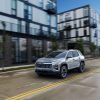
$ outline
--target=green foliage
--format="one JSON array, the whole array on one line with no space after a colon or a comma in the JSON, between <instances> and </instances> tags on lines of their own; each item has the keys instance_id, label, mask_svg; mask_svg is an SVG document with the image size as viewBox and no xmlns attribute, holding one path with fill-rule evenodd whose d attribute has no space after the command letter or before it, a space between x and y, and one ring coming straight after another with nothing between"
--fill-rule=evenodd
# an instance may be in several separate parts
<instances>
[{"instance_id":1,"label":"green foliage","mask_svg":"<svg viewBox=\"0 0 100 100\"><path fill-rule=\"evenodd\" d=\"M80 39L76 41L75 49L80 50L84 55L84 50L83 41L84 40Z\"/></svg>"},{"instance_id":2,"label":"green foliage","mask_svg":"<svg viewBox=\"0 0 100 100\"><path fill-rule=\"evenodd\" d=\"M52 45L51 47L52 51L59 49L58 48L57 40L55 36L53 35L51 35L51 39Z\"/></svg>"},{"instance_id":3,"label":"green foliage","mask_svg":"<svg viewBox=\"0 0 100 100\"><path fill-rule=\"evenodd\" d=\"M95 44L91 42L89 46L89 47L92 53L93 52L94 52L96 48L96 45Z\"/></svg>"}]
</instances>

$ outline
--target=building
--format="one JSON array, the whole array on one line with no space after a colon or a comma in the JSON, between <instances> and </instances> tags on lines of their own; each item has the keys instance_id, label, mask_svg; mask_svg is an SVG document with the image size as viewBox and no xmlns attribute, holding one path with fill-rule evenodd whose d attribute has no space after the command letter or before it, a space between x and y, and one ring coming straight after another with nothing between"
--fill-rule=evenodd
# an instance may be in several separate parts
<instances>
[{"instance_id":1,"label":"building","mask_svg":"<svg viewBox=\"0 0 100 100\"><path fill-rule=\"evenodd\" d=\"M85 51L85 53L89 53L89 43L92 42L97 46L100 46L100 17L99 13L98 13L93 9L92 9L90 5L87 5L73 9L63 12L59 13L58 16L58 30L60 34L60 36L63 40L64 42L64 46L69 49L71 49L75 48L75 43L78 39L82 39L84 43Z\"/></svg>"},{"instance_id":2,"label":"building","mask_svg":"<svg viewBox=\"0 0 100 100\"><path fill-rule=\"evenodd\" d=\"M56 0L2 0L0 4L0 66L10 66L14 64L29 64L33 62L36 57L39 57L45 54L46 54L46 52L50 51L52 43L51 40L50 36L52 35L56 36L57 34L57 11Z\"/></svg>"}]
</instances>

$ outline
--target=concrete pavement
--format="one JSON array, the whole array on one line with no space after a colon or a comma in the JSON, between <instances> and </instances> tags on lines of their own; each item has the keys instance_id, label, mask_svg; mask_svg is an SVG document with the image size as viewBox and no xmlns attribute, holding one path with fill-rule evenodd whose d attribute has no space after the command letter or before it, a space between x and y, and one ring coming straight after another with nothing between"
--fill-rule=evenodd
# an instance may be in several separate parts
<instances>
[{"instance_id":1,"label":"concrete pavement","mask_svg":"<svg viewBox=\"0 0 100 100\"><path fill-rule=\"evenodd\" d=\"M62 100L100 100L97 98L100 98L98 94L100 89L100 80L99 82L100 74L100 70L99 72L97 68L99 68L100 66L100 59L95 59L97 60L90 60L86 61L86 71L82 74L76 73L78 72L70 73L69 77L64 80L59 79L55 77L48 77L50 76L44 77L39 77L35 74L33 70L24 71L7 73L7 74L0 75L0 100L36 100L61 100L62 97ZM19 98L17 97L23 97L21 98L17 99ZM17 98L12 98L12 97L16 97ZM93 70L96 69L95 71ZM11 99L8 99L9 98Z\"/></svg>"}]
</instances>

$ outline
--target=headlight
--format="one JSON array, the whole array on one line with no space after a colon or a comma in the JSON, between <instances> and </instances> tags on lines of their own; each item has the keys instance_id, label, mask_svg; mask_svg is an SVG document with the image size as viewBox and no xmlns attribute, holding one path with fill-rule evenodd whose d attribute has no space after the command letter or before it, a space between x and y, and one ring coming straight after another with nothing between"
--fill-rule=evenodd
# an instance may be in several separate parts
<instances>
[{"instance_id":1,"label":"headlight","mask_svg":"<svg viewBox=\"0 0 100 100\"><path fill-rule=\"evenodd\" d=\"M56 65L53 65L53 68L57 70L58 70L58 64L54 64Z\"/></svg>"}]
</instances>

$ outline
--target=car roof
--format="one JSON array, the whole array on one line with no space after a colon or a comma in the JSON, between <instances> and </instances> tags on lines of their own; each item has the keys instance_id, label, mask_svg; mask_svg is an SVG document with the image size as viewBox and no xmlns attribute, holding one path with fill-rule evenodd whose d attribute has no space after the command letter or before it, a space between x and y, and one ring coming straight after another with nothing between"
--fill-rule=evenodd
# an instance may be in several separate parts
<instances>
[{"instance_id":1,"label":"car roof","mask_svg":"<svg viewBox=\"0 0 100 100\"><path fill-rule=\"evenodd\" d=\"M79 51L75 49L70 49L68 50L64 49L60 49L56 51L58 51L61 52L59 51L63 52L74 51Z\"/></svg>"}]
</instances>

